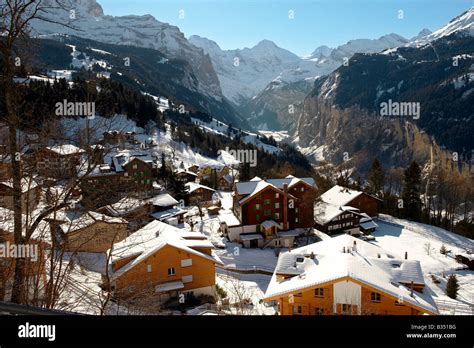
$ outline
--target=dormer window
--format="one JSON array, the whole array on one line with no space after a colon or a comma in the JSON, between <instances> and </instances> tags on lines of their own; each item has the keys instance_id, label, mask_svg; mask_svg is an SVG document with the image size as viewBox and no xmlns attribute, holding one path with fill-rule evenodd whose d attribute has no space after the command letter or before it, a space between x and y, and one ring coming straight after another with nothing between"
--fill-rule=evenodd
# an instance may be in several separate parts
<instances>
[{"instance_id":1,"label":"dormer window","mask_svg":"<svg viewBox=\"0 0 474 348\"><path fill-rule=\"evenodd\" d=\"M296 260L297 263L303 263L304 261L304 257L297 257Z\"/></svg>"},{"instance_id":2,"label":"dormer window","mask_svg":"<svg viewBox=\"0 0 474 348\"><path fill-rule=\"evenodd\" d=\"M398 263L392 263L392 268L399 268L402 266Z\"/></svg>"}]
</instances>

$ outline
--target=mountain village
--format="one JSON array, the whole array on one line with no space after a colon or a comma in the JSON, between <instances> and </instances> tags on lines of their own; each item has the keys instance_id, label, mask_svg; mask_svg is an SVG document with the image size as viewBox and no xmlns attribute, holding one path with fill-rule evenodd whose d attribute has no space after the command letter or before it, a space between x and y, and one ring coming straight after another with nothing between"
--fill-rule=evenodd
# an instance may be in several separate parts
<instances>
[{"instance_id":1,"label":"mountain village","mask_svg":"<svg viewBox=\"0 0 474 348\"><path fill-rule=\"evenodd\" d=\"M403 152L401 143L371 143L372 132L343 127L364 122L382 132L385 126L362 118L355 123L327 99L340 89L341 74L351 70L342 63L341 52L350 52L351 67L372 57L397 63L420 53L416 50L428 40L444 39L437 31L409 41L393 33L375 40L355 40L336 49L320 48L275 79L272 66L252 81L255 71L250 68L232 85L233 72L226 62L242 52L222 51L214 42L194 35L189 42L179 30L147 16L142 47L132 47L141 17L127 17L132 29L123 34L112 16L104 16L100 5L77 1L77 12L85 16L78 24L91 27L79 38L46 22L36 23L37 41L44 41L43 56L49 55L55 68L20 67L12 76L11 90L16 92L18 119L0 119L0 302L14 302L72 313L109 315L474 315L474 260L472 183L466 175L473 163L449 159L449 152L416 127L394 122L386 133L410 142L410 152ZM299 119L271 114L279 130L267 130L267 119L255 119L268 113L267 93L296 82L302 68L305 72ZM462 100L472 97L472 72L454 81L450 74L441 87L459 82L453 93L463 93ZM447 34L473 29L474 7L446 26L459 25ZM156 30L179 32L167 52L153 37ZM401 81L397 88L386 85L374 87L375 103L410 83ZM247 97L250 118L232 117L232 104ZM272 42L263 41L252 53L280 52ZM305 118L315 119L325 112L339 121L304 122ZM95 30L102 30L107 42L97 43ZM338 166L329 160L347 156L351 158ZM180 49L191 57L187 64L179 60ZM228 91L227 97L222 94L217 73ZM461 36L459 47L469 46ZM325 130L312 133L317 124ZM123 64L132 56L132 66ZM340 140L335 150L328 146ZM252 122L261 129L247 127ZM66 100L76 103L70 109ZM396 155L406 162L395 162ZM1 99L0 112L6 107Z\"/></svg>"},{"instance_id":2,"label":"mountain village","mask_svg":"<svg viewBox=\"0 0 474 348\"><path fill-rule=\"evenodd\" d=\"M39 291L30 295L39 302L51 268L58 262L46 256L52 247L60 249L64 270L55 270L61 274L59 304L64 309L88 313L143 313L309 315L356 314L405 315L466 313L470 311L469 299L472 294L472 241L439 228L413 223L380 214L381 199L364 192L337 185L322 193L312 177L254 178L247 181L239 180L239 163L225 151L221 152L220 162L185 152L177 152L171 161L162 160L178 148L167 133L153 130L152 135L118 116L122 128L105 131L97 143L87 148L66 144L43 147L30 146L24 155L25 167L37 168L23 179L24 223L28 226L47 207L54 206L53 212L36 227L31 242L39 247L38 257L31 266L31 280ZM9 162L2 161L0 231L3 244L13 243L13 221L11 180ZM159 173L165 169L172 171L184 189L185 196L173 197ZM14 263L11 257L12 262L3 262L1 278L4 300L10 296ZM444 294L447 278L453 274L460 280L459 298L455 301ZM423 244L403 242L410 234L428 240ZM79 180L79 187L70 190L71 181ZM450 250L442 256L439 251L442 245Z\"/></svg>"}]
</instances>

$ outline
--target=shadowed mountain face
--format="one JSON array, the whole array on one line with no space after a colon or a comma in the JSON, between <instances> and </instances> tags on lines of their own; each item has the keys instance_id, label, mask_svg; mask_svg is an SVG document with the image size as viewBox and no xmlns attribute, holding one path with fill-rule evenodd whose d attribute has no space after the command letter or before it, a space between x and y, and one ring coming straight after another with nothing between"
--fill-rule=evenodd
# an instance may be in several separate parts
<instances>
[{"instance_id":1,"label":"shadowed mountain face","mask_svg":"<svg viewBox=\"0 0 474 348\"><path fill-rule=\"evenodd\" d=\"M362 168L367 169L370 159L378 157L388 166L404 165L411 159L422 161L429 159L432 146L439 155L442 149L459 152L461 158L468 160L474 147L472 136L474 129L474 38L463 30L417 47L403 47L376 54L356 54L349 62L349 66L342 66L330 75L317 79L310 95L306 98L297 133L301 147L324 147L324 158L341 163L344 153L356 158ZM444 157L449 158L448 151Z\"/></svg>"}]
</instances>

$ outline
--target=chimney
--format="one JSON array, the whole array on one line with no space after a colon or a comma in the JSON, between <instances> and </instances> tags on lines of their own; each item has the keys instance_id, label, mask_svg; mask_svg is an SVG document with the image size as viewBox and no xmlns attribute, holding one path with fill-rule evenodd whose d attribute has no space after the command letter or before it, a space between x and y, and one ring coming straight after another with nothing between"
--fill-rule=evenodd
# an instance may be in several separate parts
<instances>
[{"instance_id":1,"label":"chimney","mask_svg":"<svg viewBox=\"0 0 474 348\"><path fill-rule=\"evenodd\" d=\"M379 252L377 255L377 258L381 258L381 256Z\"/></svg>"},{"instance_id":2,"label":"chimney","mask_svg":"<svg viewBox=\"0 0 474 348\"><path fill-rule=\"evenodd\" d=\"M408 253L406 250L405 255L405 259L408 259Z\"/></svg>"},{"instance_id":3,"label":"chimney","mask_svg":"<svg viewBox=\"0 0 474 348\"><path fill-rule=\"evenodd\" d=\"M353 251L357 251L357 244L355 240L353 243Z\"/></svg>"},{"instance_id":4,"label":"chimney","mask_svg":"<svg viewBox=\"0 0 474 348\"><path fill-rule=\"evenodd\" d=\"M288 184L285 183L283 186L283 192L284 190L283 197L283 229L286 230L289 228L288 221Z\"/></svg>"},{"instance_id":5,"label":"chimney","mask_svg":"<svg viewBox=\"0 0 474 348\"><path fill-rule=\"evenodd\" d=\"M343 251L341 252L346 253L346 249L344 245L343 250Z\"/></svg>"},{"instance_id":6,"label":"chimney","mask_svg":"<svg viewBox=\"0 0 474 348\"><path fill-rule=\"evenodd\" d=\"M311 252L310 257L310 259L315 259L315 255L314 252Z\"/></svg>"},{"instance_id":7,"label":"chimney","mask_svg":"<svg viewBox=\"0 0 474 348\"><path fill-rule=\"evenodd\" d=\"M412 298L413 296L413 290L414 284L413 286L414 283L412 279L410 287L411 288L410 295Z\"/></svg>"}]
</instances>

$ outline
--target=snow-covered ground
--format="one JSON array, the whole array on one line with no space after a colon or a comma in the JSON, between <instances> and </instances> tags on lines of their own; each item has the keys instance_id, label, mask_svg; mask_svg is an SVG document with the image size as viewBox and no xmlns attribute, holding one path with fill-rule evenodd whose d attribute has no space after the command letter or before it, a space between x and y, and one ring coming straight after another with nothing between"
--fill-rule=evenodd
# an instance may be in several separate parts
<instances>
[{"instance_id":1,"label":"snow-covered ground","mask_svg":"<svg viewBox=\"0 0 474 348\"><path fill-rule=\"evenodd\" d=\"M261 301L267 288L271 278L269 275L255 274L242 274L225 271L220 270L217 274L216 283L226 291L228 299L230 303L237 303L245 299L249 299L253 305L237 308L230 307L229 314L246 315L273 315L277 312L277 308Z\"/></svg>"},{"instance_id":2,"label":"snow-covered ground","mask_svg":"<svg viewBox=\"0 0 474 348\"><path fill-rule=\"evenodd\" d=\"M438 227L428 225L395 218L387 215L381 215L377 222L379 228L372 234L377 238L374 243L393 253L395 257L404 258L407 251L408 259L420 260L425 277L425 282L429 288L435 301L443 307L444 303L467 308L467 305L474 306L474 272L467 270L459 270L464 266L456 262L453 256L440 254L440 249L443 244L447 250L452 251L451 255L470 249L474 249L474 241L467 238L450 232ZM456 301L450 298L445 293L447 279L450 274L456 274L460 287ZM452 314L452 312L446 312L445 308L440 308L441 313ZM436 278L440 283L436 284L431 277Z\"/></svg>"},{"instance_id":3,"label":"snow-covered ground","mask_svg":"<svg viewBox=\"0 0 474 348\"><path fill-rule=\"evenodd\" d=\"M228 136L228 126L222 122L214 119L210 122L205 122L198 119L192 118L192 121L204 131L224 136ZM265 152L274 154L280 152L281 150L280 148L267 144L263 142L257 138L257 134L249 132L244 132L241 138L243 142L254 145Z\"/></svg>"}]
</instances>

